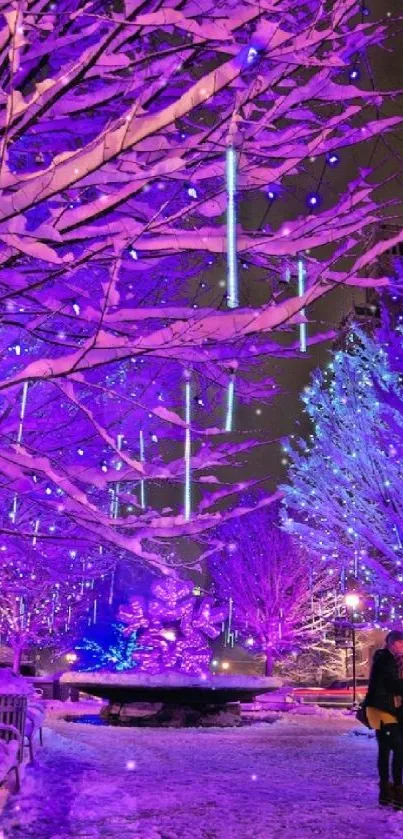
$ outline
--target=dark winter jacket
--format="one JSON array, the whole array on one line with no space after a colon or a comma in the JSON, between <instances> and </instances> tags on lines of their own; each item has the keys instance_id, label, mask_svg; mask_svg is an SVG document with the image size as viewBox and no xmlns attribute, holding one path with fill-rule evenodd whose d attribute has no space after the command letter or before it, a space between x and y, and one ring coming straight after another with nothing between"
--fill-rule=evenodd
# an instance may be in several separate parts
<instances>
[{"instance_id":1,"label":"dark winter jacket","mask_svg":"<svg viewBox=\"0 0 403 839\"><path fill-rule=\"evenodd\" d=\"M399 673L398 664L393 654L386 648L377 651L374 656L370 675L368 691L364 703L365 706L371 707L394 714L400 719L402 719L402 710L396 706L395 697L403 697L403 679L399 679Z\"/></svg>"}]
</instances>

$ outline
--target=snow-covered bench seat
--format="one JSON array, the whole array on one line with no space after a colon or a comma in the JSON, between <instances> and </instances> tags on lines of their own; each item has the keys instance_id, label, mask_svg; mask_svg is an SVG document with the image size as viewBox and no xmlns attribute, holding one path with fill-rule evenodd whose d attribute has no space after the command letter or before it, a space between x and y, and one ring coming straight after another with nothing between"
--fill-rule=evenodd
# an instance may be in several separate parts
<instances>
[{"instance_id":1,"label":"snow-covered bench seat","mask_svg":"<svg viewBox=\"0 0 403 839\"><path fill-rule=\"evenodd\" d=\"M20 790L19 756L22 745L22 738L20 732L14 726L0 723L0 737L4 736L8 739L0 739L0 784L3 784L11 771L15 771L16 791Z\"/></svg>"}]
</instances>

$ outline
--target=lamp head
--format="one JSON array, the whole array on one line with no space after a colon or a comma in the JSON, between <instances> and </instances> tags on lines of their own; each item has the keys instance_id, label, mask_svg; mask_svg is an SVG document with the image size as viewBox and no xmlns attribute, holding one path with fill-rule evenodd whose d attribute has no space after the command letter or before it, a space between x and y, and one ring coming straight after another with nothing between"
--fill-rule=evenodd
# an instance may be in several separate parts
<instances>
[{"instance_id":1,"label":"lamp head","mask_svg":"<svg viewBox=\"0 0 403 839\"><path fill-rule=\"evenodd\" d=\"M357 608L359 606L360 600L359 595L353 592L346 594L345 601L345 603L347 607L353 610Z\"/></svg>"}]
</instances>

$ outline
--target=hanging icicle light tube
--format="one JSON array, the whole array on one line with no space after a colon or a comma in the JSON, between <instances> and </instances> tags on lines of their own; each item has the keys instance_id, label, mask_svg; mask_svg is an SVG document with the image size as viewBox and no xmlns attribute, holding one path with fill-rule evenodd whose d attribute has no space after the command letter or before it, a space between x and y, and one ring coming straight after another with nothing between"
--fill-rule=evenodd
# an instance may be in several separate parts
<instances>
[{"instance_id":1,"label":"hanging icicle light tube","mask_svg":"<svg viewBox=\"0 0 403 839\"><path fill-rule=\"evenodd\" d=\"M144 434L142 429L140 429L139 436L140 461L143 465L145 461ZM145 483L144 479L141 479L140 484L140 505L142 510L144 510L146 506L145 489Z\"/></svg>"},{"instance_id":2,"label":"hanging icicle light tube","mask_svg":"<svg viewBox=\"0 0 403 839\"><path fill-rule=\"evenodd\" d=\"M189 521L191 516L191 373L187 370L184 375L185 381L185 422L186 422L184 455L185 473L184 496L184 516L186 521Z\"/></svg>"},{"instance_id":3,"label":"hanging icicle light tube","mask_svg":"<svg viewBox=\"0 0 403 839\"><path fill-rule=\"evenodd\" d=\"M237 267L236 218L236 192L237 170L237 159L236 152L233 146L228 146L226 153L226 174L227 196L227 304L229 308L237 308L239 304L238 271Z\"/></svg>"},{"instance_id":4,"label":"hanging icicle light tube","mask_svg":"<svg viewBox=\"0 0 403 839\"><path fill-rule=\"evenodd\" d=\"M299 259L298 262L298 296L301 297L305 294L306 286L305 288L306 273L304 264L303 260ZM300 352L306 352L307 348L307 336L306 323L302 322L299 326ZM301 311L301 317L305 319L305 307Z\"/></svg>"}]
</instances>

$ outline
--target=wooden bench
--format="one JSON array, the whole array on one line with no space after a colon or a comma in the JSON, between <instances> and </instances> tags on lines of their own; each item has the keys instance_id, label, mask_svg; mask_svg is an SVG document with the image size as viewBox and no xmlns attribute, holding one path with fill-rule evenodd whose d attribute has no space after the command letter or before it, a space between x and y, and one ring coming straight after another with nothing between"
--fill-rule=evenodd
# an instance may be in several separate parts
<instances>
[{"instance_id":1,"label":"wooden bench","mask_svg":"<svg viewBox=\"0 0 403 839\"><path fill-rule=\"evenodd\" d=\"M4 782L10 772L14 769L16 780L17 791L20 787L20 783L19 766L23 759L24 737L26 721L27 703L27 697L13 694L0 694L0 783Z\"/></svg>"}]
</instances>

